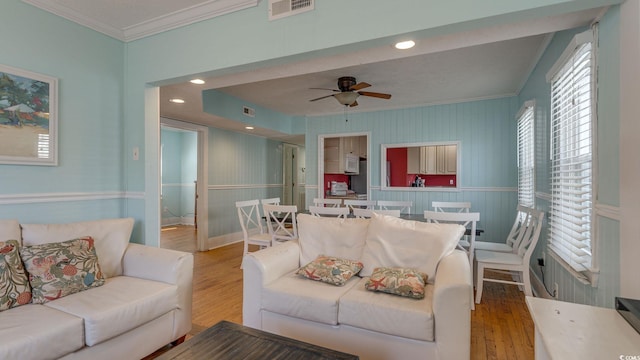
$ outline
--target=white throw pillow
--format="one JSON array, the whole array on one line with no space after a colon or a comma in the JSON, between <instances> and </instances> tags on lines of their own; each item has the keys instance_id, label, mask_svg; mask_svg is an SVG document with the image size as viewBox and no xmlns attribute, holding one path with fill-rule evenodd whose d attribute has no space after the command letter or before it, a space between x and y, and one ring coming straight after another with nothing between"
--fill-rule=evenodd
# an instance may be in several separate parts
<instances>
[{"instance_id":1,"label":"white throw pillow","mask_svg":"<svg viewBox=\"0 0 640 360\"><path fill-rule=\"evenodd\" d=\"M61 224L21 224L23 241L23 246L29 246L70 240L87 236L91 236L95 242L95 247L101 269L104 275L109 278L122 275L122 259L125 251L129 243L134 224L134 218L121 218Z\"/></svg>"},{"instance_id":2,"label":"white throw pillow","mask_svg":"<svg viewBox=\"0 0 640 360\"><path fill-rule=\"evenodd\" d=\"M365 266L360 273L361 276L370 276L376 267L399 267L416 269L427 274L430 284L434 281L437 266L441 258L452 253L465 230L464 226L453 224L438 224L407 220L391 216L374 213L371 218L361 261Z\"/></svg>"},{"instance_id":3,"label":"white throw pillow","mask_svg":"<svg viewBox=\"0 0 640 360\"><path fill-rule=\"evenodd\" d=\"M358 259L362 256L369 220L352 218L343 219L326 217L321 217L305 214L298 214L297 219L299 240L298 241L301 248L300 257L300 264L307 264L314 260L320 255L339 257L347 259Z\"/></svg>"}]
</instances>

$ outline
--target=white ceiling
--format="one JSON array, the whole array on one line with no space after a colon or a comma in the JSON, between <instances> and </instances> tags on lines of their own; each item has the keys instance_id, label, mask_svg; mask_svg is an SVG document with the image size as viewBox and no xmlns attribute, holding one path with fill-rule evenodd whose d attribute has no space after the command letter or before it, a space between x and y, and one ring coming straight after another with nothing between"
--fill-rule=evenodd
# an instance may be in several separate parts
<instances>
[{"instance_id":1,"label":"white ceiling","mask_svg":"<svg viewBox=\"0 0 640 360\"><path fill-rule=\"evenodd\" d=\"M412 50L400 51L389 45L350 52L298 62L207 78L205 85L194 85L188 82L180 82L160 87L160 112L163 117L244 132L244 124L202 112L201 90L214 88L247 101L247 106L256 105L289 115L310 116L343 113L344 107L331 97L313 102L308 100L333 93L331 91L308 89L313 87L337 89L337 79L342 76L353 76L372 85L366 91L389 93L393 97L388 100L360 96L357 101L360 105L347 111L375 111L500 97L517 94L530 74L554 32L588 24L603 10L595 9L576 13L524 22L485 28L481 30L416 40L417 45ZM91 0L22 0L26 2L124 41L256 5L259 0ZM268 129L253 129L254 134L295 143L304 143L304 136L291 137ZM174 97L185 98L185 104L172 104L167 100Z\"/></svg>"}]
</instances>

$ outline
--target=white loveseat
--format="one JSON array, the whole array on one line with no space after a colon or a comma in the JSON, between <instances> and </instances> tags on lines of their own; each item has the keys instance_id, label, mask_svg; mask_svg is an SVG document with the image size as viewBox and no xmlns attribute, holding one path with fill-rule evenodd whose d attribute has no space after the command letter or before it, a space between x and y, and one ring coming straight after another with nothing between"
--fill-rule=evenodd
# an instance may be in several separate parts
<instances>
[{"instance_id":1,"label":"white loveseat","mask_svg":"<svg viewBox=\"0 0 640 360\"><path fill-rule=\"evenodd\" d=\"M104 285L73 294L42 304L29 304L17 306L0 312L0 359L139 359L170 343L183 337L191 328L193 258L192 254L129 243L134 222L132 218L120 219L110 219L64 224L20 224L14 220L0 220L0 241L17 240L24 246L64 241L85 236L93 237L99 264L107 280Z\"/></svg>"},{"instance_id":2,"label":"white loveseat","mask_svg":"<svg viewBox=\"0 0 640 360\"><path fill-rule=\"evenodd\" d=\"M246 255L243 260L244 281L243 286L243 324L248 326L360 356L362 360L393 359L470 359L470 349L472 282L468 258L464 252L454 249L465 228L458 225L432 224L404 220L388 216L375 215L370 219L348 219L320 218L302 214L298 218L299 239ZM366 290L364 284L375 266L413 267L425 272L428 276L424 299L419 300ZM342 287L308 279L296 274L296 270L319 255L326 255L362 261L364 267L360 276L353 277Z\"/></svg>"}]
</instances>

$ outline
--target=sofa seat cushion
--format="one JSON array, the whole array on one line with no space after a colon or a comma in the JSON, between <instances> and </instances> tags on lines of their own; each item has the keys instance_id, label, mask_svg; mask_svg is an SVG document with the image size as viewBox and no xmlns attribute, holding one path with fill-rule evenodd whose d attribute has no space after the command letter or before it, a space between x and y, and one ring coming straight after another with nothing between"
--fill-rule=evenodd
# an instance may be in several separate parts
<instances>
[{"instance_id":1,"label":"sofa seat cushion","mask_svg":"<svg viewBox=\"0 0 640 360\"><path fill-rule=\"evenodd\" d=\"M83 319L39 304L29 304L0 312L0 359L57 359L69 353L79 350L84 346L83 325Z\"/></svg>"},{"instance_id":2,"label":"sofa seat cushion","mask_svg":"<svg viewBox=\"0 0 640 360\"><path fill-rule=\"evenodd\" d=\"M298 275L293 271L266 286L263 290L262 309L276 313L332 325L336 325L338 321L338 309L339 299L355 285L359 282L360 278L356 277L351 278L342 286L338 286L316 281L311 281Z\"/></svg>"},{"instance_id":3,"label":"sofa seat cushion","mask_svg":"<svg viewBox=\"0 0 640 360\"><path fill-rule=\"evenodd\" d=\"M177 308L178 304L177 286L169 284L131 277L121 276L107 279L105 285L65 297L45 304L46 306L60 310L84 319L86 345L92 346L135 328L159 317Z\"/></svg>"},{"instance_id":4,"label":"sofa seat cushion","mask_svg":"<svg viewBox=\"0 0 640 360\"><path fill-rule=\"evenodd\" d=\"M359 283L352 287L340 300L338 320L342 324L393 335L417 340L434 341L434 320L432 304L433 294L433 285L426 285L425 290L425 297L421 299L415 299L377 292L368 291L364 288L368 278L361 278Z\"/></svg>"}]
</instances>

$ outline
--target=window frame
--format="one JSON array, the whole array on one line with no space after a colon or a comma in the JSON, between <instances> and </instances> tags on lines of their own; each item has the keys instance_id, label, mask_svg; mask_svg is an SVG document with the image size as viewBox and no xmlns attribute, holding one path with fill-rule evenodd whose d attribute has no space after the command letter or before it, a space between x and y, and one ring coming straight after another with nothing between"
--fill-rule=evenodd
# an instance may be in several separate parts
<instances>
[{"instance_id":1,"label":"window frame","mask_svg":"<svg viewBox=\"0 0 640 360\"><path fill-rule=\"evenodd\" d=\"M597 23L591 29L582 33L576 34L561 56L547 74L547 80L551 85L550 104L550 125L551 201L549 214L549 237L547 246L549 250L549 254L582 283L595 285L597 281L597 223L595 217L597 193L597 150L596 146L597 138ZM554 209L554 205L561 201L556 194L559 193L553 187L565 187L566 182L558 181L554 167L554 163L561 167L558 171L566 172L567 166L565 162L568 157L560 160L554 158L559 148L554 133L555 118L554 113L554 84L562 76L561 72L571 61L575 61L574 57L582 46L588 43L591 45L588 58L589 80L589 107L589 138L590 144L589 165L590 173L588 177L590 183L588 205L588 217L588 238L580 241L573 241L573 245L566 239L572 236L566 236L564 240L558 235L554 235L554 229L559 230L562 222ZM588 254L588 263L578 264L575 260L585 255L580 254L582 247ZM574 104L574 96L571 109L575 112L579 106ZM571 65L571 70L575 70L577 62ZM578 120L570 120L577 122L583 117L577 117ZM575 92L575 85L570 89ZM570 250L563 251L563 247ZM574 132L573 138L577 138ZM567 211L561 214L566 215Z\"/></svg>"},{"instance_id":2,"label":"window frame","mask_svg":"<svg viewBox=\"0 0 640 360\"><path fill-rule=\"evenodd\" d=\"M516 116L516 133L518 181L518 204L526 207L535 208L535 193L536 189L535 164L535 100L530 100L525 102ZM528 127L526 134L522 135L521 131L524 126ZM523 169L523 162L529 167L528 171ZM523 177L525 171L529 178L527 182ZM527 197L531 199L529 203L522 200ZM521 124L525 121L529 122L526 124ZM528 147L523 148L524 144Z\"/></svg>"}]
</instances>

